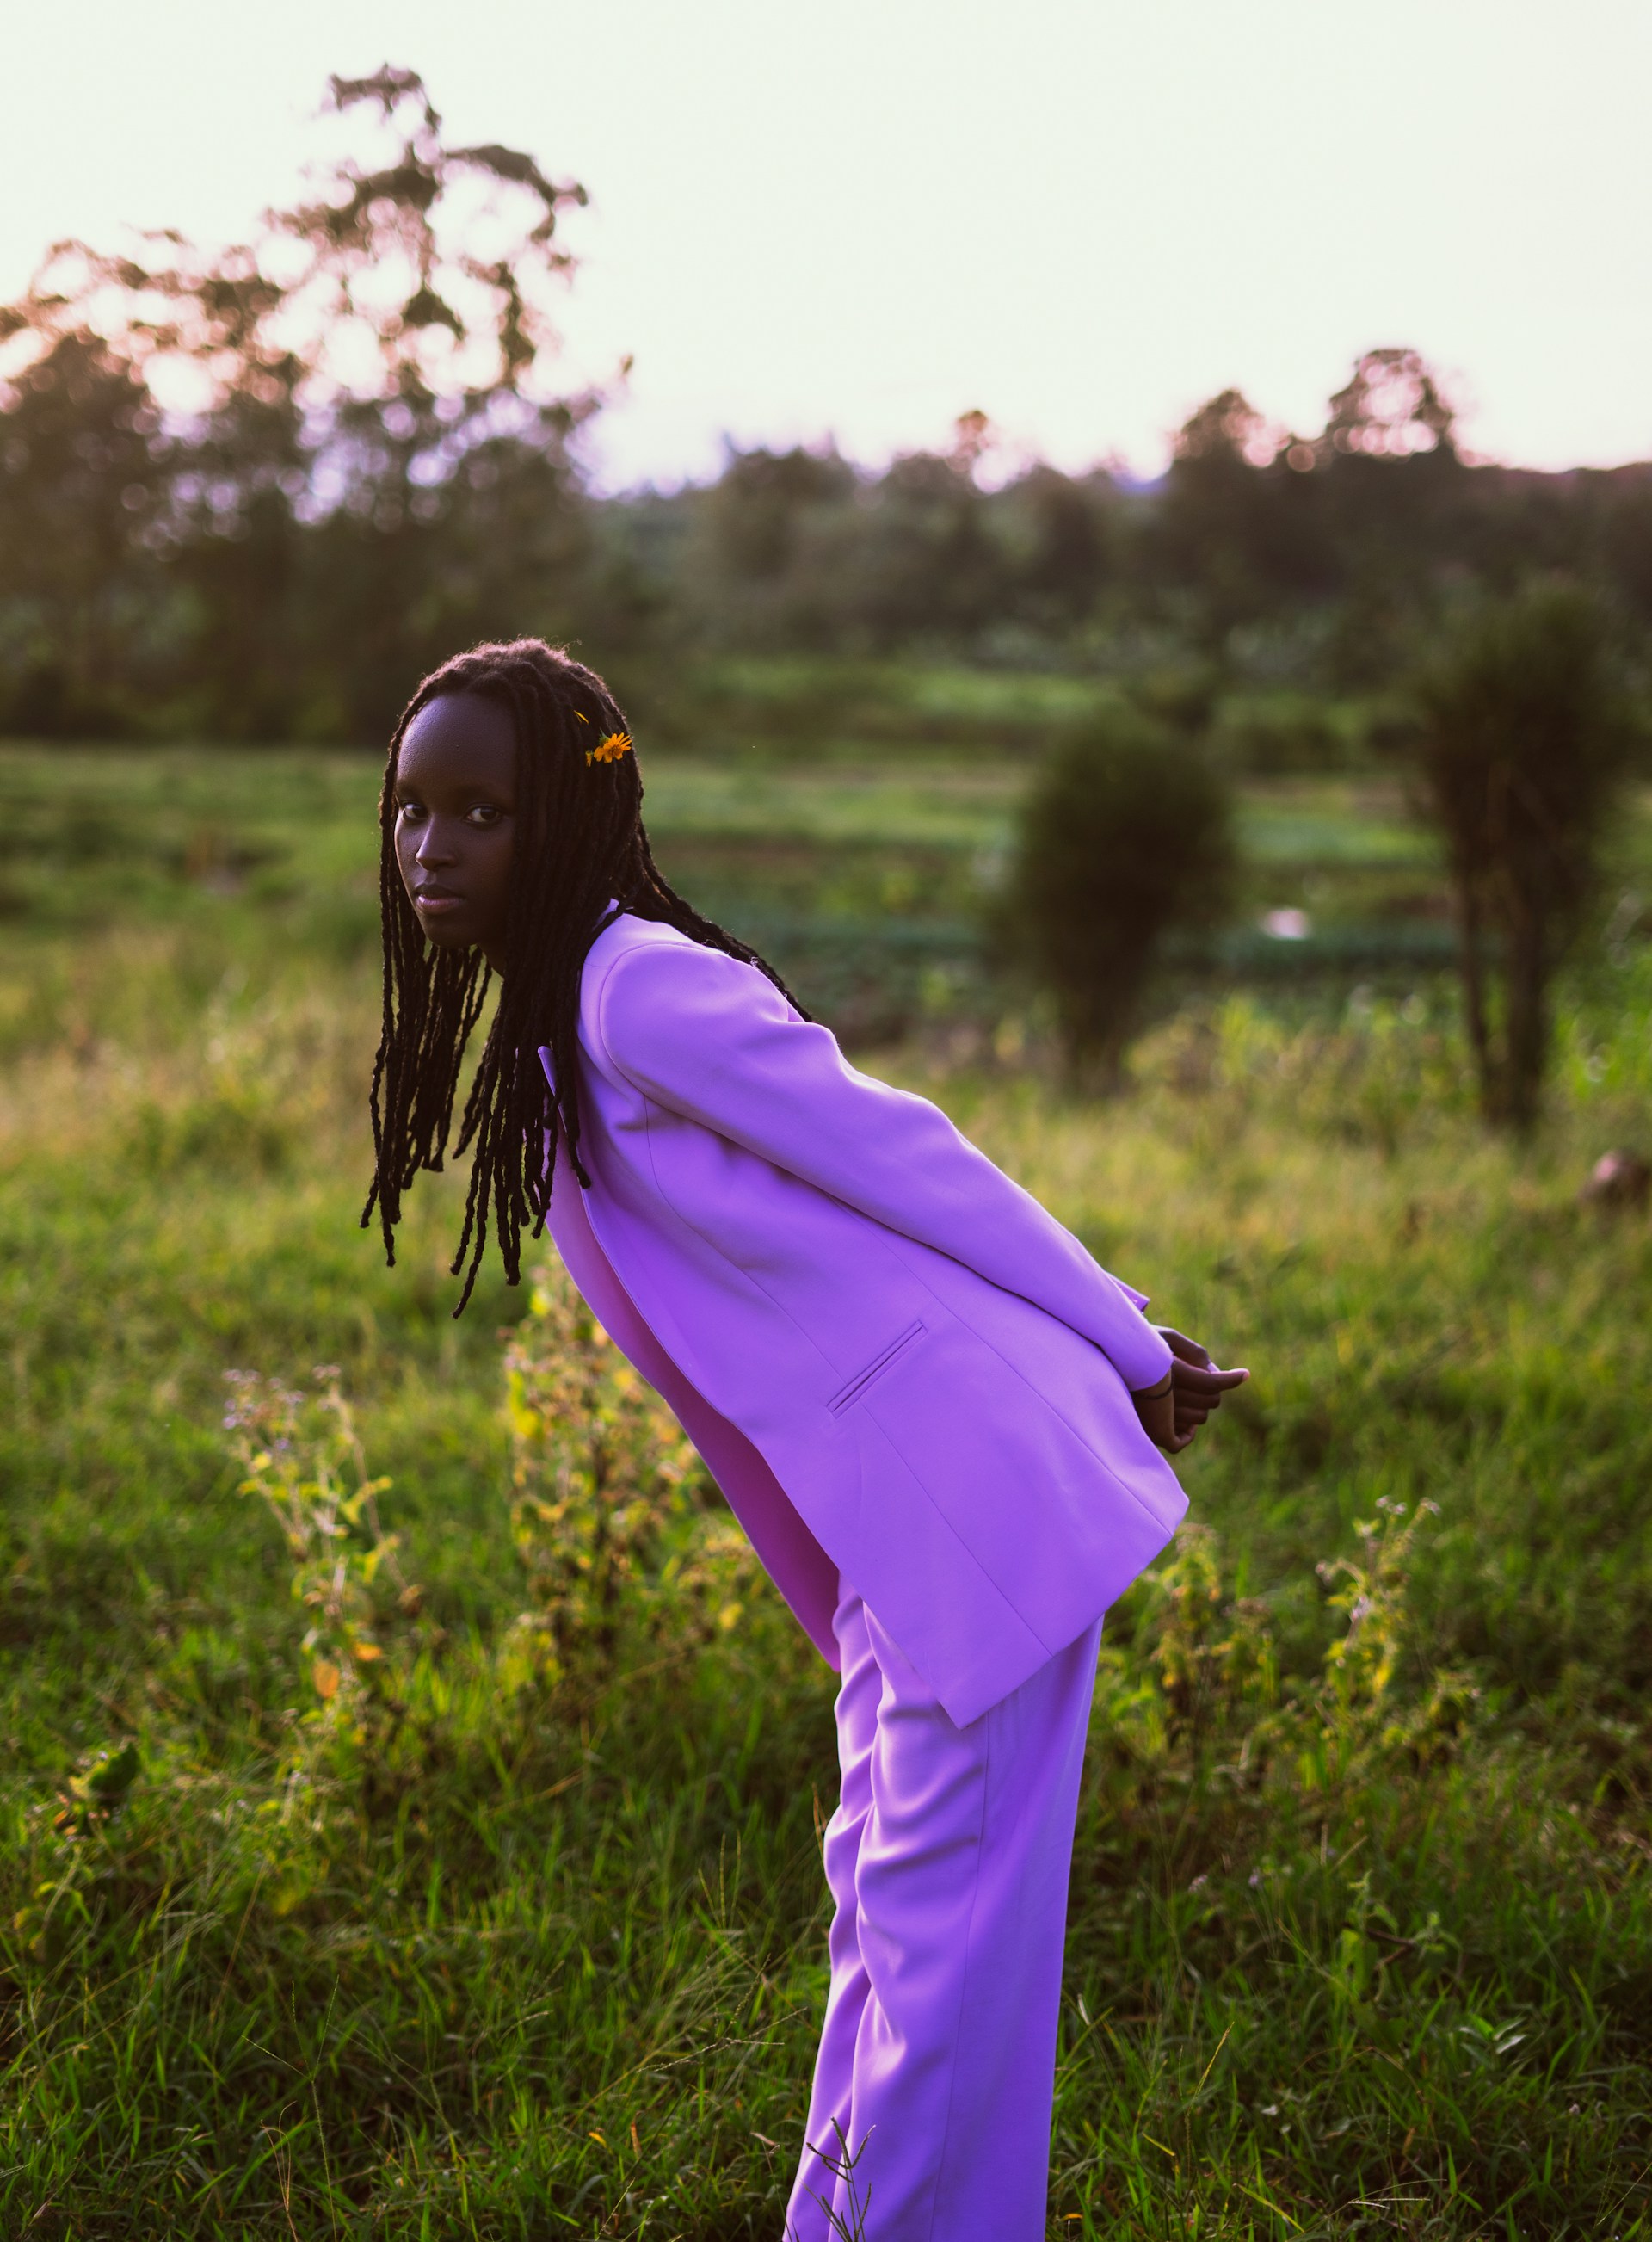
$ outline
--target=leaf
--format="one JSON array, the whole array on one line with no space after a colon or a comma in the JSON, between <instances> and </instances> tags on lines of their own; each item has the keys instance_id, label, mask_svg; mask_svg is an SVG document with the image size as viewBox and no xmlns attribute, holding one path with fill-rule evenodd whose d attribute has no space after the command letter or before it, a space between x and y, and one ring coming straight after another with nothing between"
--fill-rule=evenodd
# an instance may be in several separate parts
<instances>
[{"instance_id":1,"label":"leaf","mask_svg":"<svg viewBox=\"0 0 1652 2242\"><path fill-rule=\"evenodd\" d=\"M124 1797L139 1772L141 1762L136 1742L129 1740L119 1751L94 1766L84 1777L85 1788L105 1808L112 1810Z\"/></svg>"},{"instance_id":2,"label":"leaf","mask_svg":"<svg viewBox=\"0 0 1652 2242\"><path fill-rule=\"evenodd\" d=\"M131 1787L142 1768L137 1745L130 1740L117 1752L104 1751L88 1769L70 1778L65 1791L60 1793L61 1810L55 1818L54 1827L84 1836L97 1823L112 1819L123 1808Z\"/></svg>"}]
</instances>

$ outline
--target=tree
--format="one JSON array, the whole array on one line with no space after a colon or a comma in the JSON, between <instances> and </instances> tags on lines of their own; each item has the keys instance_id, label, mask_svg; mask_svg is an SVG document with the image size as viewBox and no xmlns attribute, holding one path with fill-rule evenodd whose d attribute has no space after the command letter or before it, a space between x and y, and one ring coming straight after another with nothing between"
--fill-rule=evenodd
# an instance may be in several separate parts
<instances>
[{"instance_id":1,"label":"tree","mask_svg":"<svg viewBox=\"0 0 1652 2242\"><path fill-rule=\"evenodd\" d=\"M190 636L193 690L230 730L288 723L301 690L331 697L334 722L377 733L418 668L451 646L456 619L487 616L494 630L538 621L569 543L570 438L601 400L559 381L555 304L573 263L558 238L560 219L586 199L582 186L551 179L530 155L494 144L451 146L418 73L388 65L364 79L331 78L327 104L347 143L293 208L270 211L250 242L204 252L171 231L143 237L129 255L57 244L23 296L0 317L0 550L14 548L33 515L68 506L85 526L76 547L100 557L50 571L51 631L77 691L103 691L86 648L120 667L95 624L104 585L141 563L149 607ZM55 416L90 425L65 446L37 435Z\"/></svg>"},{"instance_id":2,"label":"tree","mask_svg":"<svg viewBox=\"0 0 1652 2242\"><path fill-rule=\"evenodd\" d=\"M1331 587L1331 559L1319 526L1317 494L1281 461L1281 439L1240 391L1229 387L1201 406L1180 428L1147 540L1161 579L1176 587L1197 587L1202 608L1204 651L1214 654L1234 625L1254 620L1286 595L1321 593Z\"/></svg>"},{"instance_id":3,"label":"tree","mask_svg":"<svg viewBox=\"0 0 1652 2242\"><path fill-rule=\"evenodd\" d=\"M1454 413L1439 379L1415 349L1395 346L1368 350L1356 361L1346 383L1330 398L1325 430L1313 444L1287 446L1286 463L1312 469L1291 478L1318 503L1324 533L1334 553L1341 595L1326 644L1328 674L1336 683L1358 689L1393 680L1446 581L1463 571L1465 547L1472 542L1473 478L1455 448Z\"/></svg>"},{"instance_id":4,"label":"tree","mask_svg":"<svg viewBox=\"0 0 1652 2242\"><path fill-rule=\"evenodd\" d=\"M1348 383L1331 399L1322 444L1339 453L1372 458L1401 459L1435 452L1455 457L1455 412L1443 395L1437 378L1415 349L1389 346L1365 352L1356 362Z\"/></svg>"},{"instance_id":5,"label":"tree","mask_svg":"<svg viewBox=\"0 0 1652 2242\"><path fill-rule=\"evenodd\" d=\"M1000 539L1009 546L1008 588L1018 618L1050 635L1065 636L1093 614L1110 572L1109 514L1115 493L1104 473L1077 481L1040 462L995 495L991 513L1007 522L1009 534Z\"/></svg>"},{"instance_id":6,"label":"tree","mask_svg":"<svg viewBox=\"0 0 1652 2242\"><path fill-rule=\"evenodd\" d=\"M1139 714L1121 711L1076 730L1053 750L1026 798L1015 858L1001 909L1005 932L1033 977L1053 998L1070 1064L1107 1084L1116 1080L1127 1041L1139 1026L1169 935L1219 923L1227 903L1235 858L1230 792L1216 769L1191 741Z\"/></svg>"},{"instance_id":7,"label":"tree","mask_svg":"<svg viewBox=\"0 0 1652 2242\"><path fill-rule=\"evenodd\" d=\"M679 574L692 630L705 640L764 646L806 646L832 641L838 633L844 589L831 552L833 534L853 510L858 483L855 471L833 448L739 451L730 444L719 480L689 502L695 535Z\"/></svg>"},{"instance_id":8,"label":"tree","mask_svg":"<svg viewBox=\"0 0 1652 2242\"><path fill-rule=\"evenodd\" d=\"M1480 605L1456 622L1414 681L1421 770L1446 849L1458 922L1466 1016L1487 1119L1525 1131L1535 1122L1549 1042L1548 987L1595 883L1599 838L1634 735L1614 671L1606 620L1597 603L1578 587L1547 581Z\"/></svg>"},{"instance_id":9,"label":"tree","mask_svg":"<svg viewBox=\"0 0 1652 2242\"><path fill-rule=\"evenodd\" d=\"M986 447L986 433L966 414L947 453L915 453L896 456L882 476L866 488L859 506L850 609L853 628L863 643L886 651L903 646L965 646L999 617L1007 604L1002 560L987 532L988 501L974 480L974 467Z\"/></svg>"},{"instance_id":10,"label":"tree","mask_svg":"<svg viewBox=\"0 0 1652 2242\"><path fill-rule=\"evenodd\" d=\"M134 614L141 608L146 540L166 502L166 479L154 444L160 419L137 371L92 332L61 332L13 377L0 439L0 726L42 734L105 733L124 728L120 695L123 645Z\"/></svg>"}]
</instances>

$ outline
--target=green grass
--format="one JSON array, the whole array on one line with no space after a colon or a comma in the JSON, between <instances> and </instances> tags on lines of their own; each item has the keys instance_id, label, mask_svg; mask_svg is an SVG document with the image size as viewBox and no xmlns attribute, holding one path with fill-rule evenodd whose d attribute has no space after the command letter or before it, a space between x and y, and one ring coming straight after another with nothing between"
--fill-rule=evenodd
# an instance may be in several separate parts
<instances>
[{"instance_id":1,"label":"green grass","mask_svg":"<svg viewBox=\"0 0 1652 2242\"><path fill-rule=\"evenodd\" d=\"M612 1668L594 1653L536 1679L513 1623L533 1600L513 1539L500 1331L525 1305L492 1278L461 1325L449 1319L457 1178L422 1181L397 1270L354 1227L368 1163L359 1090L373 1024L371 765L344 757L9 755L0 1034L0 2233L48 2237L776 2236L825 1984L817 1822L833 1800L830 1680L766 1592L726 1631L628 1608ZM1642 953L1570 991L1549 1124L1525 1152L1482 1137L1445 996L1330 1004L1296 1022L1240 994L1193 1002L1144 1044L1126 1101L1077 1104L1007 1059L961 1069L912 1044L876 1063L931 1092L1167 1313L1256 1372L1186 1472L1200 1532L1109 1621L1076 1853L1053 2169L1053 2235L1644 2235L1651 2198L1652 1499L1647 1221L1586 1213L1575 1188L1607 1144L1646 1141L1652 1093L1652 975ZM220 1420L228 1368L304 1378L339 1365L417 1600L382 1602L371 1686L324 1708L280 1534L246 1494ZM802 773L791 847L888 829ZM736 818L661 758L661 834ZM102 1812L88 1776L130 1739L141 1769L117 1812ZM1374 1566L1357 1529L1421 1519L1410 1549ZM928 827L911 767L886 782L915 807L908 845L974 849ZM1342 830L1370 805L1341 792L1303 809ZM1337 1560L1367 1564L1361 1626L1349 1621ZM979 814L962 772L947 818Z\"/></svg>"},{"instance_id":2,"label":"green grass","mask_svg":"<svg viewBox=\"0 0 1652 2242\"><path fill-rule=\"evenodd\" d=\"M662 748L646 758L648 816L662 863L687 893L764 948L809 1004L861 1044L963 1025L980 1035L1009 1004L981 929L982 905L1006 862L1027 764L926 746L873 749L863 740L853 751L814 762L739 748L716 756ZM295 945L347 965L376 942L373 806L378 783L376 757L322 751L146 752L59 749L0 751L8 813L0 830L0 920L35 962L0 992L0 1050L51 1035L73 974L72 938L104 928L143 928L187 940L184 970L197 992ZM1241 802L1248 870L1235 929L1221 952L1229 977L1345 988L1363 978L1401 993L1441 964L1443 898L1431 851L1390 783L1330 779L1251 782ZM1254 928L1258 913L1287 903L1308 909L1319 935L1308 943L1272 942ZM147 1002L142 973L123 991L122 1006Z\"/></svg>"},{"instance_id":3,"label":"green grass","mask_svg":"<svg viewBox=\"0 0 1652 2242\"><path fill-rule=\"evenodd\" d=\"M650 824L666 870L712 914L742 927L812 1005L863 1045L959 1024L987 1028L1010 1001L982 928L982 907L1006 863L1028 762L920 744L878 747L864 737L839 753L811 758L732 747L717 755L661 748L645 756ZM234 955L243 964L294 941L348 963L375 941L372 810L378 765L371 755L312 751L150 752L59 749L0 751L8 813L0 832L0 918L37 961L0 1002L0 1046L34 1037L36 1018L50 1021L64 960L49 956L51 939L117 925L188 930L200 988ZM1282 982L1317 996L1365 982L1400 995L1443 966L1450 943L1436 854L1392 782L1369 777L1247 781L1239 807L1247 869L1234 926L1214 960L1230 982ZM1261 913L1287 904L1308 910L1315 931L1306 943L1271 940L1256 930ZM1643 876L1652 856L1652 823L1642 816L1629 836L1626 881Z\"/></svg>"},{"instance_id":4,"label":"green grass","mask_svg":"<svg viewBox=\"0 0 1652 2242\"><path fill-rule=\"evenodd\" d=\"M1040 748L1053 728L1119 702L1117 685L1100 678L919 661L772 655L713 658L675 671L661 713L697 741L735 744L754 740L814 757L837 742L883 742L905 748L916 741L953 748L986 747L1023 758Z\"/></svg>"}]
</instances>

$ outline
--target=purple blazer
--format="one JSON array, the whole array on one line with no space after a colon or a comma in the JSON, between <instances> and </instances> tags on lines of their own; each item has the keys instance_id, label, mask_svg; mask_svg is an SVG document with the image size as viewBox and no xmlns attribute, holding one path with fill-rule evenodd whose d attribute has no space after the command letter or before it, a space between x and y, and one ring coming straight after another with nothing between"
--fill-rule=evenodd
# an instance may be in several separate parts
<instances>
[{"instance_id":1,"label":"purple blazer","mask_svg":"<svg viewBox=\"0 0 1652 2242\"><path fill-rule=\"evenodd\" d=\"M826 1029L803 1022L761 972L666 927L624 914L596 939L585 963L580 998L582 1191L559 1144L549 1228L592 1313L681 1419L793 1611L830 1661L839 1572L852 1583L960 1726L979 1717L1090 1626L1165 1546L1187 1506L1175 1474L1140 1427L1129 1393L1158 1382L1171 1359L1139 1296L1102 1270L1067 1231L964 1138L938 1108L850 1068Z\"/></svg>"}]
</instances>

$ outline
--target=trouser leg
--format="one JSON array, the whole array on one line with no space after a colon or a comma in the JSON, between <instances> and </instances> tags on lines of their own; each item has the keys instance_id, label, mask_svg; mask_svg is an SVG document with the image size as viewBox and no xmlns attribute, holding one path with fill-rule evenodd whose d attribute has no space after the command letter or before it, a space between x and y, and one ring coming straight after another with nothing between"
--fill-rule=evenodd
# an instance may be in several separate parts
<instances>
[{"instance_id":1,"label":"trouser leg","mask_svg":"<svg viewBox=\"0 0 1652 2242\"><path fill-rule=\"evenodd\" d=\"M1039 2242L1044 2232L1051 2106L1072 1838L1100 1627L1051 1660L1019 1690L965 1729L955 1727L872 1614L863 1612L866 1641L880 1681L873 1733L853 1816L859 1842L836 1863L830 2085L810 2116L836 2116L859 2159L849 2183L806 2156L787 2215L800 2242L831 2232L821 2197L847 2232L864 2208L867 2242ZM868 1677L857 1666L851 1729L864 1738ZM843 1878L853 1874L853 1944L846 1935ZM813 2149L834 2146L812 2129Z\"/></svg>"},{"instance_id":2,"label":"trouser leg","mask_svg":"<svg viewBox=\"0 0 1652 2242\"><path fill-rule=\"evenodd\" d=\"M806 2146L788 2212L787 2234L800 2242L813 2242L832 2233L825 2206L833 2199L833 2163L852 2125L855 2051L869 1984L859 1948L855 1873L862 1836L872 1809L871 1767L882 1678L870 1644L864 1606L846 1583L833 1620L841 1670L835 1714L840 1775L840 1797L824 1833L824 1866L834 1910L828 1938L831 1983L805 2134Z\"/></svg>"}]
</instances>

